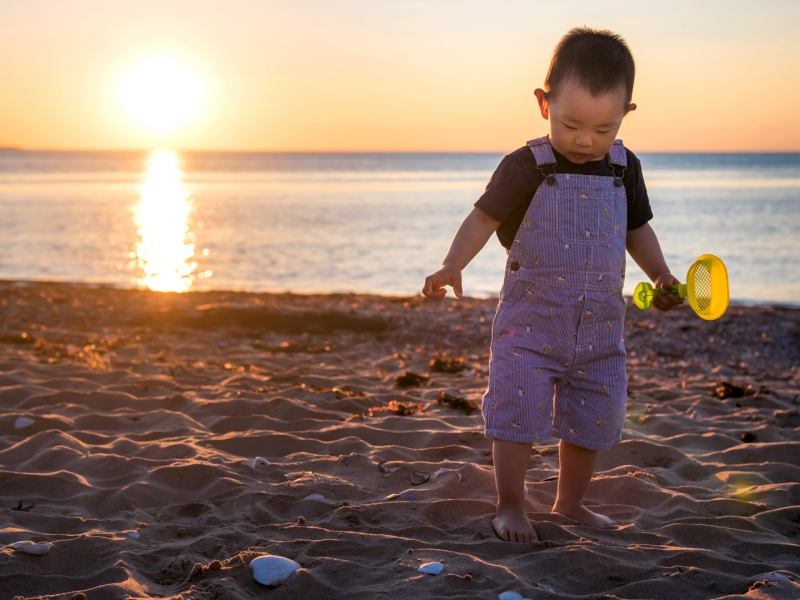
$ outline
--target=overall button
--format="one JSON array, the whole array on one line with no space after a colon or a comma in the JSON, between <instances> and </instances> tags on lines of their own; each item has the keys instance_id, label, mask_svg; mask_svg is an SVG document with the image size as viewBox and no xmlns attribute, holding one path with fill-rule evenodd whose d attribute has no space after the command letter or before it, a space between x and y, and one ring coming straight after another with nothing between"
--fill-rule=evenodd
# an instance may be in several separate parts
<instances>
[{"instance_id":1,"label":"overall button","mask_svg":"<svg viewBox=\"0 0 800 600\"><path fill-rule=\"evenodd\" d=\"M511 263L510 268L513 271L518 271L520 267L520 266L519 262L515 261Z\"/></svg>"},{"instance_id":2,"label":"overall button","mask_svg":"<svg viewBox=\"0 0 800 600\"><path fill-rule=\"evenodd\" d=\"M618 188L623 186L623 180L618 178L614 180L614 186Z\"/></svg>"},{"instance_id":3,"label":"overall button","mask_svg":"<svg viewBox=\"0 0 800 600\"><path fill-rule=\"evenodd\" d=\"M546 177L546 181L548 185L552 186L556 185L556 178L555 176L551 174Z\"/></svg>"}]
</instances>

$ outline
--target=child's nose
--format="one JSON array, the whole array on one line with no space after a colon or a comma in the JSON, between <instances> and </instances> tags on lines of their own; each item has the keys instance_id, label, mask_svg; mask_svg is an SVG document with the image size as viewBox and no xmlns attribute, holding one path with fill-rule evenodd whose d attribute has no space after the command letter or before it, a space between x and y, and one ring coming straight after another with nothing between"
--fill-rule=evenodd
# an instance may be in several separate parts
<instances>
[{"instance_id":1,"label":"child's nose","mask_svg":"<svg viewBox=\"0 0 800 600\"><path fill-rule=\"evenodd\" d=\"M583 147L592 147L592 141L591 136L580 135L575 139L576 145Z\"/></svg>"}]
</instances>

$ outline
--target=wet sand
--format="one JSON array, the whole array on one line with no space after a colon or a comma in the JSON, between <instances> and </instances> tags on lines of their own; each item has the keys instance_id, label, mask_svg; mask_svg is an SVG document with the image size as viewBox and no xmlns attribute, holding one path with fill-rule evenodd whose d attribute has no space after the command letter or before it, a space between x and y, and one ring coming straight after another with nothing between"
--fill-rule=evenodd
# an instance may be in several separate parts
<instances>
[{"instance_id":1,"label":"wet sand","mask_svg":"<svg viewBox=\"0 0 800 600\"><path fill-rule=\"evenodd\" d=\"M382 598L494 598L508 590L529 598L753 598L800 599L800 309L734 306L719 322L703 322L686 307L668 314L628 309L629 405L623 443L602 454L586 503L620 522L618 530L594 530L550 512L556 488L557 439L534 448L526 481L528 511L541 541L523 545L499 541L491 529L495 497L491 454L478 407L487 382L488 346L495 300L442 301L347 294L305 295L209 292L178 295L63 284L0 282L0 546L26 539L54 544L46 555L32 556L6 548L0 552L0 598ZM265 552L295 559L302 567L278 588L265 588L252 579L248 561ZM757 574L780 571L789 579L778 583L748 581ZM445 569L436 576L416 572L421 563L442 560ZM20 416L33 422L16 429Z\"/></svg>"}]
</instances>

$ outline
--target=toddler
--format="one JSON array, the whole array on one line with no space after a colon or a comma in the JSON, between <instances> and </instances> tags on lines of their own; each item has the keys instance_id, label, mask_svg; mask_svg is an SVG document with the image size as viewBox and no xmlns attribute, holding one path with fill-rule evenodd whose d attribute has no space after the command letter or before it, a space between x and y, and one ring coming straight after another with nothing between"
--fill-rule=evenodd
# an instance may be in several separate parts
<instances>
[{"instance_id":1,"label":"toddler","mask_svg":"<svg viewBox=\"0 0 800 600\"><path fill-rule=\"evenodd\" d=\"M503 158L482 195L456 233L441 269L427 278L422 293L433 300L443 299L446 284L462 299L461 272L495 232L508 253L503 284L492 328L489 382L482 402L486 436L493 437L493 454L498 498L493 526L498 536L505 541L527 542L539 539L526 515L524 479L533 444L552 436L559 438L559 478L553 511L595 528L616 525L609 517L592 512L583 502L599 452L621 441L627 401L626 354L623 341L625 303L622 293L627 252L662 292L680 282L670 273L654 232L648 223L652 216L639 160L615 138L625 115L637 107L631 103L634 80L634 61L626 42L614 33L579 27L568 32L555 49L543 88L535 91L542 117L549 122L549 135L535 139ZM657 295L653 303L660 311L673 309L681 300L673 295Z\"/></svg>"}]
</instances>

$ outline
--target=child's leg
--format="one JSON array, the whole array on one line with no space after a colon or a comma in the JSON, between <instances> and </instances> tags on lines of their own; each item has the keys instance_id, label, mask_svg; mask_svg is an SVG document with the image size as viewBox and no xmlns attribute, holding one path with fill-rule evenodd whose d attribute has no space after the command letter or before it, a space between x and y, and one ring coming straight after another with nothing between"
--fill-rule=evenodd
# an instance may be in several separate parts
<instances>
[{"instance_id":1,"label":"child's leg","mask_svg":"<svg viewBox=\"0 0 800 600\"><path fill-rule=\"evenodd\" d=\"M598 455L598 451L586 449L561 440L559 446L559 461L560 465L556 500L551 512L558 513L575 519L587 525L594 527L605 527L617 525L610 518L593 512L583 505L583 499L590 483Z\"/></svg>"},{"instance_id":2,"label":"child's leg","mask_svg":"<svg viewBox=\"0 0 800 600\"><path fill-rule=\"evenodd\" d=\"M493 453L496 483L498 498L496 516L492 524L498 536L505 541L527 542L539 540L526 514L526 505L524 495L524 480L531 452L531 444L518 443L495 439L493 441Z\"/></svg>"}]
</instances>

